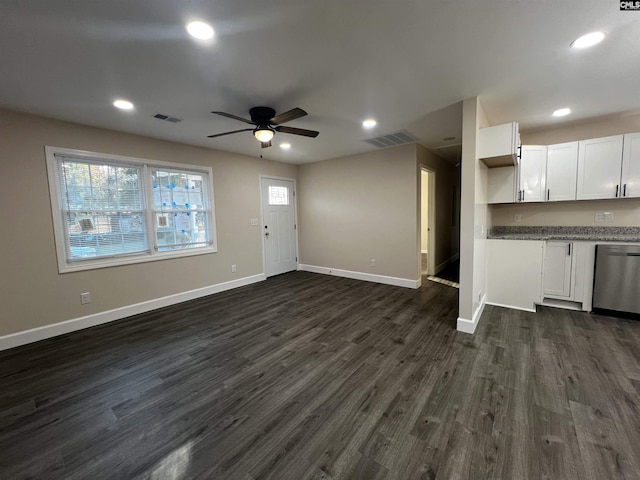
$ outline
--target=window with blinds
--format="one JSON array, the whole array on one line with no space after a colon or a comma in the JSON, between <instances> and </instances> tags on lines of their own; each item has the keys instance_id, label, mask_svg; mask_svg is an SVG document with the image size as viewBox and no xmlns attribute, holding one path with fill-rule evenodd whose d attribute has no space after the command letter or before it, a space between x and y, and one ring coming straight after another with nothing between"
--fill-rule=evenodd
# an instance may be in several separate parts
<instances>
[{"instance_id":1,"label":"window with blinds","mask_svg":"<svg viewBox=\"0 0 640 480\"><path fill-rule=\"evenodd\" d=\"M210 169L102 154L47 147L47 157L56 244L60 272L72 271L216 251L215 246L215 230Z\"/></svg>"}]
</instances>

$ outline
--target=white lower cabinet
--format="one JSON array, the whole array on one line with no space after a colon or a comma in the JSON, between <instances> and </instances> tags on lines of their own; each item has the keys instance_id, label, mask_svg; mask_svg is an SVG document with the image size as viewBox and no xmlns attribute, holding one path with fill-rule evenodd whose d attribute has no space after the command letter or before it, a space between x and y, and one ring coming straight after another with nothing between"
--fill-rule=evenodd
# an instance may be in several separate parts
<instances>
[{"instance_id":1,"label":"white lower cabinet","mask_svg":"<svg viewBox=\"0 0 640 480\"><path fill-rule=\"evenodd\" d=\"M546 242L544 261L543 292L545 297L565 299L569 300L572 299L572 272L574 264L572 257L573 242L551 241Z\"/></svg>"},{"instance_id":2,"label":"white lower cabinet","mask_svg":"<svg viewBox=\"0 0 640 480\"><path fill-rule=\"evenodd\" d=\"M487 303L489 304L530 311L535 311L535 305L542 302L542 277L544 241L491 239L487 239Z\"/></svg>"},{"instance_id":3,"label":"white lower cabinet","mask_svg":"<svg viewBox=\"0 0 640 480\"><path fill-rule=\"evenodd\" d=\"M543 300L541 304L577 310L590 311L591 307L595 252L595 242L587 241L546 241L545 246L543 281Z\"/></svg>"}]
</instances>

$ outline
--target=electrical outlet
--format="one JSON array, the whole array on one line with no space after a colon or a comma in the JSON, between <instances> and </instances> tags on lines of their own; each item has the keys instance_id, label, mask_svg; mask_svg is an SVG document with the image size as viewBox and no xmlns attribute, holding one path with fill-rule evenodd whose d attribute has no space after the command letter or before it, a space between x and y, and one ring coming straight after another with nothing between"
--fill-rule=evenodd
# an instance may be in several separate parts
<instances>
[{"instance_id":1,"label":"electrical outlet","mask_svg":"<svg viewBox=\"0 0 640 480\"><path fill-rule=\"evenodd\" d=\"M520 214L514 214L513 221L517 223L521 222L522 220L522 215Z\"/></svg>"},{"instance_id":2,"label":"electrical outlet","mask_svg":"<svg viewBox=\"0 0 640 480\"><path fill-rule=\"evenodd\" d=\"M232 264L231 267L231 272L234 273L238 270L237 269L236 264Z\"/></svg>"},{"instance_id":3,"label":"electrical outlet","mask_svg":"<svg viewBox=\"0 0 640 480\"><path fill-rule=\"evenodd\" d=\"M371 259L370 263L372 267L375 267L376 265L376 261L375 259Z\"/></svg>"},{"instance_id":4,"label":"electrical outlet","mask_svg":"<svg viewBox=\"0 0 640 480\"><path fill-rule=\"evenodd\" d=\"M595 221L598 222L613 222L614 220L614 213L612 212L596 212L595 215Z\"/></svg>"},{"instance_id":5,"label":"electrical outlet","mask_svg":"<svg viewBox=\"0 0 640 480\"><path fill-rule=\"evenodd\" d=\"M90 292L84 292L86 293L81 293L80 296L81 304L83 305L91 303L91 299Z\"/></svg>"}]
</instances>

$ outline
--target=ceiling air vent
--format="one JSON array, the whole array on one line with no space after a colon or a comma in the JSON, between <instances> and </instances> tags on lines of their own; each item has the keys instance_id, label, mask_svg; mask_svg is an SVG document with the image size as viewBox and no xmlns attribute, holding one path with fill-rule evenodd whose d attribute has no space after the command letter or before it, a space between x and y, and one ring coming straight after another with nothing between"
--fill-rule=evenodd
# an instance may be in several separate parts
<instances>
[{"instance_id":1,"label":"ceiling air vent","mask_svg":"<svg viewBox=\"0 0 640 480\"><path fill-rule=\"evenodd\" d=\"M408 132L403 130L395 132L364 140L364 141L373 145L379 148L406 144L414 142L417 140L415 137Z\"/></svg>"},{"instance_id":2,"label":"ceiling air vent","mask_svg":"<svg viewBox=\"0 0 640 480\"><path fill-rule=\"evenodd\" d=\"M176 124L182 122L182 119L172 116L159 113L157 113L152 117L154 118Z\"/></svg>"}]
</instances>

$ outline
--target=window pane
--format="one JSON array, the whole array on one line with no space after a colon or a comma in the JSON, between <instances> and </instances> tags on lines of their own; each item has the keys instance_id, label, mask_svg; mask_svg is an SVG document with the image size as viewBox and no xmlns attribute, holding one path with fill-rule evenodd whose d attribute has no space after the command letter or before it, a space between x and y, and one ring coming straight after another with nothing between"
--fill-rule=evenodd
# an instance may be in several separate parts
<instances>
[{"instance_id":1,"label":"window pane","mask_svg":"<svg viewBox=\"0 0 640 480\"><path fill-rule=\"evenodd\" d=\"M66 216L69 235L68 242L70 260L74 260L112 256L142 252L148 250L142 213L84 212L68 212Z\"/></svg>"},{"instance_id":2,"label":"window pane","mask_svg":"<svg viewBox=\"0 0 640 480\"><path fill-rule=\"evenodd\" d=\"M159 251L177 250L189 248L201 247L209 245L209 229L207 212L210 207L206 187L206 175L196 172L173 169L169 170L153 169L152 174L152 182L153 202L155 213L156 246Z\"/></svg>"},{"instance_id":3,"label":"window pane","mask_svg":"<svg viewBox=\"0 0 640 480\"><path fill-rule=\"evenodd\" d=\"M208 230L208 217L206 212L185 212L161 213L156 213L156 226L157 246L160 251L175 250L187 248L201 247L209 244Z\"/></svg>"},{"instance_id":4,"label":"window pane","mask_svg":"<svg viewBox=\"0 0 640 480\"><path fill-rule=\"evenodd\" d=\"M288 187L278 186L269 186L269 205L289 205L289 194Z\"/></svg>"},{"instance_id":5,"label":"window pane","mask_svg":"<svg viewBox=\"0 0 640 480\"><path fill-rule=\"evenodd\" d=\"M141 173L139 168L100 164L66 159L59 162L62 206L67 228L66 242L69 261L91 258L109 257L148 251L144 218L142 210L143 200L140 182Z\"/></svg>"}]
</instances>

